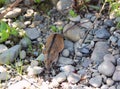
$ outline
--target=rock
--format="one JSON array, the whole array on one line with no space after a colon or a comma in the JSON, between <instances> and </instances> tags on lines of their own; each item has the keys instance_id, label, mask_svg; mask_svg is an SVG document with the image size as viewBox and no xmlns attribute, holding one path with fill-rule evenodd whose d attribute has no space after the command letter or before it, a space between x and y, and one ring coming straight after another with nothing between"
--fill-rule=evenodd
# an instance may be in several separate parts
<instances>
[{"instance_id":1,"label":"rock","mask_svg":"<svg viewBox=\"0 0 120 89\"><path fill-rule=\"evenodd\" d=\"M0 56L0 64L5 64L6 63L13 62L17 57L21 49L21 45L16 45L7 50L3 52Z\"/></svg>"},{"instance_id":2,"label":"rock","mask_svg":"<svg viewBox=\"0 0 120 89\"><path fill-rule=\"evenodd\" d=\"M108 86L112 86L114 83L114 81L110 78L109 77L106 81L106 83Z\"/></svg>"},{"instance_id":3,"label":"rock","mask_svg":"<svg viewBox=\"0 0 120 89\"><path fill-rule=\"evenodd\" d=\"M67 75L70 73L75 71L75 68L71 65L66 65L62 67L60 67L61 72L62 71L65 72L66 76Z\"/></svg>"},{"instance_id":4,"label":"rock","mask_svg":"<svg viewBox=\"0 0 120 89\"><path fill-rule=\"evenodd\" d=\"M60 57L58 61L60 64L67 65L75 63L74 62L72 59L63 57Z\"/></svg>"},{"instance_id":5,"label":"rock","mask_svg":"<svg viewBox=\"0 0 120 89\"><path fill-rule=\"evenodd\" d=\"M92 78L89 80L90 85L91 85L98 88L99 87L101 86L102 82L102 77L100 76L96 76Z\"/></svg>"},{"instance_id":6,"label":"rock","mask_svg":"<svg viewBox=\"0 0 120 89\"><path fill-rule=\"evenodd\" d=\"M85 18L90 19L93 15L94 14L88 13L86 15L85 13Z\"/></svg>"},{"instance_id":7,"label":"rock","mask_svg":"<svg viewBox=\"0 0 120 89\"><path fill-rule=\"evenodd\" d=\"M71 52L75 51L74 50L74 43L68 40L64 40L64 48L67 49Z\"/></svg>"},{"instance_id":8,"label":"rock","mask_svg":"<svg viewBox=\"0 0 120 89\"><path fill-rule=\"evenodd\" d=\"M44 61L44 54L42 53L34 60Z\"/></svg>"},{"instance_id":9,"label":"rock","mask_svg":"<svg viewBox=\"0 0 120 89\"><path fill-rule=\"evenodd\" d=\"M80 75L74 73L70 73L67 78L68 82L74 84L78 83L80 81L81 77Z\"/></svg>"},{"instance_id":10,"label":"rock","mask_svg":"<svg viewBox=\"0 0 120 89\"><path fill-rule=\"evenodd\" d=\"M20 59L25 59L26 58L26 54L25 50L21 50L23 51L20 51Z\"/></svg>"},{"instance_id":11,"label":"rock","mask_svg":"<svg viewBox=\"0 0 120 89\"><path fill-rule=\"evenodd\" d=\"M116 44L116 43L118 39L118 38L114 36L110 36L110 38L109 38L112 44Z\"/></svg>"},{"instance_id":12,"label":"rock","mask_svg":"<svg viewBox=\"0 0 120 89\"><path fill-rule=\"evenodd\" d=\"M5 81L9 79L10 77L10 76L7 71L3 66L0 66L0 81L5 80Z\"/></svg>"},{"instance_id":13,"label":"rock","mask_svg":"<svg viewBox=\"0 0 120 89\"><path fill-rule=\"evenodd\" d=\"M120 89L120 85L118 85L117 84L116 89Z\"/></svg>"},{"instance_id":14,"label":"rock","mask_svg":"<svg viewBox=\"0 0 120 89\"><path fill-rule=\"evenodd\" d=\"M109 31L104 28L102 28L100 29L95 32L95 36L98 38L103 39L108 39L110 37L110 33L108 32Z\"/></svg>"},{"instance_id":15,"label":"rock","mask_svg":"<svg viewBox=\"0 0 120 89\"><path fill-rule=\"evenodd\" d=\"M117 65L120 65L120 58L117 58Z\"/></svg>"},{"instance_id":16,"label":"rock","mask_svg":"<svg viewBox=\"0 0 120 89\"><path fill-rule=\"evenodd\" d=\"M34 1L29 0L24 0L24 5L29 6L34 3L32 2Z\"/></svg>"},{"instance_id":17,"label":"rock","mask_svg":"<svg viewBox=\"0 0 120 89\"><path fill-rule=\"evenodd\" d=\"M22 81L19 81L9 86L8 89L19 89L30 88L30 84L31 85L28 81L24 80L20 80Z\"/></svg>"},{"instance_id":18,"label":"rock","mask_svg":"<svg viewBox=\"0 0 120 89\"><path fill-rule=\"evenodd\" d=\"M111 54L107 54L103 57L104 61L109 61L115 64L116 62L116 61L115 57Z\"/></svg>"},{"instance_id":19,"label":"rock","mask_svg":"<svg viewBox=\"0 0 120 89\"><path fill-rule=\"evenodd\" d=\"M85 69L86 68L93 62L89 59L85 59L87 60L83 60L82 65Z\"/></svg>"},{"instance_id":20,"label":"rock","mask_svg":"<svg viewBox=\"0 0 120 89\"><path fill-rule=\"evenodd\" d=\"M72 21L77 22L81 22L80 21L81 18L79 14L78 16L74 17L67 17Z\"/></svg>"},{"instance_id":21,"label":"rock","mask_svg":"<svg viewBox=\"0 0 120 89\"><path fill-rule=\"evenodd\" d=\"M55 80L53 79L49 86L50 88L51 89L56 88L54 87L59 87L59 83ZM50 89L48 88L39 88L42 89Z\"/></svg>"},{"instance_id":22,"label":"rock","mask_svg":"<svg viewBox=\"0 0 120 89\"><path fill-rule=\"evenodd\" d=\"M89 48L85 47L83 47L79 49L81 53L86 54L90 54L90 52Z\"/></svg>"},{"instance_id":23,"label":"rock","mask_svg":"<svg viewBox=\"0 0 120 89\"><path fill-rule=\"evenodd\" d=\"M118 22L120 22L120 17L116 17L115 21Z\"/></svg>"},{"instance_id":24,"label":"rock","mask_svg":"<svg viewBox=\"0 0 120 89\"><path fill-rule=\"evenodd\" d=\"M28 28L24 31L26 31L26 35L32 40L37 39L39 37L41 33L35 28Z\"/></svg>"},{"instance_id":25,"label":"rock","mask_svg":"<svg viewBox=\"0 0 120 89\"><path fill-rule=\"evenodd\" d=\"M108 88L110 89L116 89L116 87L115 86L111 86L111 87Z\"/></svg>"},{"instance_id":26,"label":"rock","mask_svg":"<svg viewBox=\"0 0 120 89\"><path fill-rule=\"evenodd\" d=\"M100 89L108 89L109 88L108 85L102 85Z\"/></svg>"},{"instance_id":27,"label":"rock","mask_svg":"<svg viewBox=\"0 0 120 89\"><path fill-rule=\"evenodd\" d=\"M0 54L8 49L4 44L0 44Z\"/></svg>"},{"instance_id":28,"label":"rock","mask_svg":"<svg viewBox=\"0 0 120 89\"><path fill-rule=\"evenodd\" d=\"M80 26L88 29L92 28L92 24L93 25L89 20L89 19L84 18L79 21L82 23Z\"/></svg>"},{"instance_id":29,"label":"rock","mask_svg":"<svg viewBox=\"0 0 120 89\"><path fill-rule=\"evenodd\" d=\"M66 76L64 72L62 72L58 74L52 79L55 80L59 83L61 83L66 80Z\"/></svg>"},{"instance_id":30,"label":"rock","mask_svg":"<svg viewBox=\"0 0 120 89\"><path fill-rule=\"evenodd\" d=\"M25 16L27 18L31 18L33 16L34 12L34 10L32 9L27 9Z\"/></svg>"},{"instance_id":31,"label":"rock","mask_svg":"<svg viewBox=\"0 0 120 89\"><path fill-rule=\"evenodd\" d=\"M97 42L94 49L92 54L91 59L96 62L102 62L103 60L104 55L109 53L108 50L109 46L108 46L107 42Z\"/></svg>"},{"instance_id":32,"label":"rock","mask_svg":"<svg viewBox=\"0 0 120 89\"><path fill-rule=\"evenodd\" d=\"M64 14L67 13L68 13L69 9L73 3L73 1L71 0L59 0L56 7L57 7L57 10Z\"/></svg>"},{"instance_id":33,"label":"rock","mask_svg":"<svg viewBox=\"0 0 120 89\"><path fill-rule=\"evenodd\" d=\"M22 47L22 48L26 48L30 46L32 44L30 39L26 37L25 37L21 39L20 43Z\"/></svg>"},{"instance_id":34,"label":"rock","mask_svg":"<svg viewBox=\"0 0 120 89\"><path fill-rule=\"evenodd\" d=\"M120 66L116 66L116 69L113 75L112 79L115 81L120 81ZM110 66L110 68L111 68L111 67Z\"/></svg>"},{"instance_id":35,"label":"rock","mask_svg":"<svg viewBox=\"0 0 120 89\"><path fill-rule=\"evenodd\" d=\"M8 12L4 17L7 18L15 18L20 15L22 11L21 8L13 8L13 10Z\"/></svg>"},{"instance_id":36,"label":"rock","mask_svg":"<svg viewBox=\"0 0 120 89\"><path fill-rule=\"evenodd\" d=\"M120 38L117 42L118 47L120 47Z\"/></svg>"},{"instance_id":37,"label":"rock","mask_svg":"<svg viewBox=\"0 0 120 89\"><path fill-rule=\"evenodd\" d=\"M36 60L31 60L31 67L38 66L39 62Z\"/></svg>"},{"instance_id":38,"label":"rock","mask_svg":"<svg viewBox=\"0 0 120 89\"><path fill-rule=\"evenodd\" d=\"M83 38L85 34L86 31L86 29L83 29L84 28L80 29L80 27L76 25L74 26L70 24L68 24L64 27L63 31L64 35L66 38L70 39L71 41L75 42ZM71 26L73 26L71 29ZM68 31L67 29L69 29ZM66 31L67 30L67 31Z\"/></svg>"},{"instance_id":39,"label":"rock","mask_svg":"<svg viewBox=\"0 0 120 89\"><path fill-rule=\"evenodd\" d=\"M109 61L105 61L101 63L98 67L98 71L103 74L107 76L112 76L115 70L115 66Z\"/></svg>"},{"instance_id":40,"label":"rock","mask_svg":"<svg viewBox=\"0 0 120 89\"><path fill-rule=\"evenodd\" d=\"M105 20L104 23L104 25L111 27L114 25L113 21L111 20Z\"/></svg>"},{"instance_id":41,"label":"rock","mask_svg":"<svg viewBox=\"0 0 120 89\"><path fill-rule=\"evenodd\" d=\"M68 49L64 49L62 53L62 54L64 57L68 57L70 53Z\"/></svg>"},{"instance_id":42,"label":"rock","mask_svg":"<svg viewBox=\"0 0 120 89\"><path fill-rule=\"evenodd\" d=\"M43 68L39 67L40 66L36 66L32 67L34 66L29 66L27 70L29 76L37 75L43 72Z\"/></svg>"},{"instance_id":43,"label":"rock","mask_svg":"<svg viewBox=\"0 0 120 89\"><path fill-rule=\"evenodd\" d=\"M26 26L23 22L15 21L17 22L13 22L12 25L14 28L20 28L21 29L26 28Z\"/></svg>"}]
</instances>

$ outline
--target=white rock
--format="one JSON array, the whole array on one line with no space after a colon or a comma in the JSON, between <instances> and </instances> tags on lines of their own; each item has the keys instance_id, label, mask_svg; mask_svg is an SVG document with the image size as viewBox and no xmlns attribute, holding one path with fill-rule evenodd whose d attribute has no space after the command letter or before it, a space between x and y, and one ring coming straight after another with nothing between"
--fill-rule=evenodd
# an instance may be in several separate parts
<instances>
[{"instance_id":1,"label":"white rock","mask_svg":"<svg viewBox=\"0 0 120 89\"><path fill-rule=\"evenodd\" d=\"M111 86L111 87L108 88L110 89L116 89L115 86Z\"/></svg>"},{"instance_id":2,"label":"white rock","mask_svg":"<svg viewBox=\"0 0 120 89\"><path fill-rule=\"evenodd\" d=\"M37 60L31 60L31 67L38 66L38 64L39 64Z\"/></svg>"},{"instance_id":3,"label":"white rock","mask_svg":"<svg viewBox=\"0 0 120 89\"><path fill-rule=\"evenodd\" d=\"M74 84L79 82L81 78L81 76L77 74L73 73L70 73L67 78L68 82Z\"/></svg>"},{"instance_id":4,"label":"white rock","mask_svg":"<svg viewBox=\"0 0 120 89\"><path fill-rule=\"evenodd\" d=\"M70 53L68 49L64 49L62 53L62 54L64 57L68 57Z\"/></svg>"},{"instance_id":5,"label":"white rock","mask_svg":"<svg viewBox=\"0 0 120 89\"><path fill-rule=\"evenodd\" d=\"M110 78L109 77L106 81L106 83L108 86L112 86L114 83L114 81Z\"/></svg>"},{"instance_id":6,"label":"white rock","mask_svg":"<svg viewBox=\"0 0 120 89\"><path fill-rule=\"evenodd\" d=\"M34 60L44 61L44 54L42 53Z\"/></svg>"},{"instance_id":7,"label":"white rock","mask_svg":"<svg viewBox=\"0 0 120 89\"><path fill-rule=\"evenodd\" d=\"M109 61L105 61L101 63L98 67L98 71L103 74L107 76L112 76L115 70L115 66Z\"/></svg>"},{"instance_id":8,"label":"white rock","mask_svg":"<svg viewBox=\"0 0 120 89\"><path fill-rule=\"evenodd\" d=\"M19 89L30 88L30 84L31 85L28 81L24 80L22 80L18 82L9 86L8 89Z\"/></svg>"},{"instance_id":9,"label":"white rock","mask_svg":"<svg viewBox=\"0 0 120 89\"><path fill-rule=\"evenodd\" d=\"M3 80L7 80L11 77L10 76L7 71L4 67L0 66L0 81Z\"/></svg>"},{"instance_id":10,"label":"white rock","mask_svg":"<svg viewBox=\"0 0 120 89\"><path fill-rule=\"evenodd\" d=\"M22 11L21 8L13 8L13 10L8 12L5 16L5 18L15 18L20 15Z\"/></svg>"},{"instance_id":11,"label":"white rock","mask_svg":"<svg viewBox=\"0 0 120 89\"><path fill-rule=\"evenodd\" d=\"M31 76L39 74L43 72L43 68L36 66L32 67L30 65L27 69L28 75Z\"/></svg>"},{"instance_id":12,"label":"white rock","mask_svg":"<svg viewBox=\"0 0 120 89\"><path fill-rule=\"evenodd\" d=\"M64 72L62 72L58 74L52 79L55 80L59 83L60 83L66 80L66 76Z\"/></svg>"},{"instance_id":13,"label":"white rock","mask_svg":"<svg viewBox=\"0 0 120 89\"><path fill-rule=\"evenodd\" d=\"M59 84L56 80L52 80L52 81L49 86L51 89L52 89L59 86ZM40 88L43 89L49 89L47 88Z\"/></svg>"},{"instance_id":14,"label":"white rock","mask_svg":"<svg viewBox=\"0 0 120 89\"><path fill-rule=\"evenodd\" d=\"M101 89L108 89L109 88L108 85L103 85L102 84Z\"/></svg>"},{"instance_id":15,"label":"white rock","mask_svg":"<svg viewBox=\"0 0 120 89\"><path fill-rule=\"evenodd\" d=\"M67 65L75 63L74 62L72 59L63 57L60 57L58 61L60 64Z\"/></svg>"},{"instance_id":16,"label":"white rock","mask_svg":"<svg viewBox=\"0 0 120 89\"><path fill-rule=\"evenodd\" d=\"M95 87L100 87L102 83L102 77L100 76L96 76L92 78L89 80L90 85L94 86Z\"/></svg>"}]
</instances>

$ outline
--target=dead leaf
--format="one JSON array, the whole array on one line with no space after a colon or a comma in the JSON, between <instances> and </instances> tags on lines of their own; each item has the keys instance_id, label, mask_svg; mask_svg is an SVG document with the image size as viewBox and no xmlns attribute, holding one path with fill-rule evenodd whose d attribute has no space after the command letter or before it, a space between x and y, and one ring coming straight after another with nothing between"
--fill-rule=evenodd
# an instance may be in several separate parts
<instances>
[{"instance_id":1,"label":"dead leaf","mask_svg":"<svg viewBox=\"0 0 120 89\"><path fill-rule=\"evenodd\" d=\"M45 50L44 48L43 53L45 56L45 66L47 69L51 69L49 68L53 65L51 64L55 62L58 60L59 53L63 50L64 46L64 41L62 35L58 34L53 34L49 36L46 41Z\"/></svg>"}]
</instances>

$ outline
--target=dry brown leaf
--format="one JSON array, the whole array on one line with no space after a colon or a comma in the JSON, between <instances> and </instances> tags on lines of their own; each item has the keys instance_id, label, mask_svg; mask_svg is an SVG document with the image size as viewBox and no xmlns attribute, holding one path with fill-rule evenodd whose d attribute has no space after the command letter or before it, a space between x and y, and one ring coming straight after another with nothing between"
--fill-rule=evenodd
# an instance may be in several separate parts
<instances>
[{"instance_id":1,"label":"dry brown leaf","mask_svg":"<svg viewBox=\"0 0 120 89\"><path fill-rule=\"evenodd\" d=\"M58 34L53 34L49 36L46 41L45 50L44 48L43 53L45 56L45 66L47 69L51 69L50 68L52 65L52 63L56 62L58 58L60 52L63 50L64 46L64 41L62 35Z\"/></svg>"}]
</instances>

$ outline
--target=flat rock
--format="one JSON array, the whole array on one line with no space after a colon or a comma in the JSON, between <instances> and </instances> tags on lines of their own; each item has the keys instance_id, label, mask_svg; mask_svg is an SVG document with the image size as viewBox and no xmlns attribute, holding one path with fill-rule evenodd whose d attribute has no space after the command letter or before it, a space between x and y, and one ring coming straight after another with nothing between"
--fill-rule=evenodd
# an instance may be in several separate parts
<instances>
[{"instance_id":1,"label":"flat rock","mask_svg":"<svg viewBox=\"0 0 120 89\"><path fill-rule=\"evenodd\" d=\"M89 21L89 19L84 18L80 20L81 24L80 26L88 29L92 28L92 24L93 26L92 22Z\"/></svg>"},{"instance_id":2,"label":"flat rock","mask_svg":"<svg viewBox=\"0 0 120 89\"><path fill-rule=\"evenodd\" d=\"M109 46L108 46L107 42L97 42L94 49L92 54L91 59L96 62L102 62L103 61L103 57L107 54L109 53L108 50Z\"/></svg>"},{"instance_id":3,"label":"flat rock","mask_svg":"<svg viewBox=\"0 0 120 89\"><path fill-rule=\"evenodd\" d=\"M81 76L77 74L73 73L70 73L67 78L68 82L74 84L79 82L81 78Z\"/></svg>"},{"instance_id":4,"label":"flat rock","mask_svg":"<svg viewBox=\"0 0 120 89\"><path fill-rule=\"evenodd\" d=\"M75 71L75 67L71 65L66 65L62 67L60 67L61 72L62 71L65 72L66 76L67 75L70 73L71 73Z\"/></svg>"},{"instance_id":5,"label":"flat rock","mask_svg":"<svg viewBox=\"0 0 120 89\"><path fill-rule=\"evenodd\" d=\"M17 57L21 49L21 45L16 45L3 52L0 56L0 64L5 64L6 63L13 62Z\"/></svg>"},{"instance_id":6,"label":"flat rock","mask_svg":"<svg viewBox=\"0 0 120 89\"><path fill-rule=\"evenodd\" d=\"M32 67L34 66L29 66L27 70L29 76L31 76L39 74L43 72L43 68L39 67L40 66L36 66Z\"/></svg>"},{"instance_id":7,"label":"flat rock","mask_svg":"<svg viewBox=\"0 0 120 89\"><path fill-rule=\"evenodd\" d=\"M24 31L26 31L26 35L32 40L37 39L39 37L41 33L35 28L28 28Z\"/></svg>"},{"instance_id":8,"label":"flat rock","mask_svg":"<svg viewBox=\"0 0 120 89\"><path fill-rule=\"evenodd\" d=\"M64 36L74 42L75 42L83 38L85 34L86 30L87 29L79 28L81 27L74 25L76 26L70 25L72 24L67 24L64 28L63 30ZM70 27L73 26L72 28ZM68 29L70 30L67 30Z\"/></svg>"},{"instance_id":9,"label":"flat rock","mask_svg":"<svg viewBox=\"0 0 120 89\"><path fill-rule=\"evenodd\" d=\"M95 35L97 38L104 39L108 39L110 37L110 33L108 32L109 31L104 28L100 28L102 29L98 29L95 33Z\"/></svg>"},{"instance_id":10,"label":"flat rock","mask_svg":"<svg viewBox=\"0 0 120 89\"><path fill-rule=\"evenodd\" d=\"M66 74L63 72L62 72L58 74L52 79L55 80L59 83L60 83L66 80Z\"/></svg>"},{"instance_id":11,"label":"flat rock","mask_svg":"<svg viewBox=\"0 0 120 89\"><path fill-rule=\"evenodd\" d=\"M22 80L9 86L8 89L19 89L30 88L30 84L31 85L29 82L25 80Z\"/></svg>"},{"instance_id":12,"label":"flat rock","mask_svg":"<svg viewBox=\"0 0 120 89\"><path fill-rule=\"evenodd\" d=\"M60 57L58 61L60 64L67 65L75 63L74 62L72 59L63 57Z\"/></svg>"},{"instance_id":13,"label":"flat rock","mask_svg":"<svg viewBox=\"0 0 120 89\"><path fill-rule=\"evenodd\" d=\"M103 74L107 76L112 76L115 70L115 66L109 61L105 61L101 63L98 67L98 71Z\"/></svg>"},{"instance_id":14,"label":"flat rock","mask_svg":"<svg viewBox=\"0 0 120 89\"><path fill-rule=\"evenodd\" d=\"M13 10L8 12L4 17L7 18L15 18L20 15L22 11L21 8L13 8Z\"/></svg>"},{"instance_id":15,"label":"flat rock","mask_svg":"<svg viewBox=\"0 0 120 89\"><path fill-rule=\"evenodd\" d=\"M0 66L0 81L3 80L7 80L11 77L10 76L7 71L7 69L6 69L2 66Z\"/></svg>"},{"instance_id":16,"label":"flat rock","mask_svg":"<svg viewBox=\"0 0 120 89\"><path fill-rule=\"evenodd\" d=\"M0 53L1 53L7 50L8 49L5 45L1 44L0 45Z\"/></svg>"},{"instance_id":17,"label":"flat rock","mask_svg":"<svg viewBox=\"0 0 120 89\"><path fill-rule=\"evenodd\" d=\"M116 66L116 69L113 75L112 79L115 81L120 81L120 66Z\"/></svg>"},{"instance_id":18,"label":"flat rock","mask_svg":"<svg viewBox=\"0 0 120 89\"><path fill-rule=\"evenodd\" d=\"M100 76L96 76L92 78L89 80L90 85L94 86L95 87L100 87L102 83L102 77Z\"/></svg>"}]
</instances>

